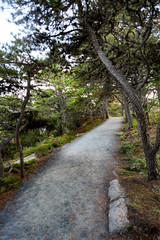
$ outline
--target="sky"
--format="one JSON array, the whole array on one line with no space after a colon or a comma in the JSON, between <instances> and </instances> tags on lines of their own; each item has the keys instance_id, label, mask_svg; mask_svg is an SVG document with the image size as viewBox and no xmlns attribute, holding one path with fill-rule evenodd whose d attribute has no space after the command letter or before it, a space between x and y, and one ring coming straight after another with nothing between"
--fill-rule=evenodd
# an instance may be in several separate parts
<instances>
[{"instance_id":1,"label":"sky","mask_svg":"<svg viewBox=\"0 0 160 240\"><path fill-rule=\"evenodd\" d=\"M2 3L0 3L0 44L2 44L8 42L8 43L12 41L10 40L13 40L13 36L11 35L11 31L14 35L17 34L18 34L18 25L17 27L14 23L10 23L6 20L8 19L12 20L11 15L11 9L10 9L5 5ZM1 8L3 5L4 9L2 12Z\"/></svg>"}]
</instances>

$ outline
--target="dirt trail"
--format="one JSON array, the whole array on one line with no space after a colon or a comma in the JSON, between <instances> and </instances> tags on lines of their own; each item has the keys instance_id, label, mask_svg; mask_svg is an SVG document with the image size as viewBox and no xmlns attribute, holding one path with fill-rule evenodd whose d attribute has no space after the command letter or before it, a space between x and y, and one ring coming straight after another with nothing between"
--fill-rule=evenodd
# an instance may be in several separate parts
<instances>
[{"instance_id":1,"label":"dirt trail","mask_svg":"<svg viewBox=\"0 0 160 240\"><path fill-rule=\"evenodd\" d=\"M7 204L5 208L0 214L0 240L7 240L17 239L22 240L80 240L84 239L89 240L100 240L107 239L108 235L108 221L106 213L107 209L107 183L112 177L112 171L117 164L115 157L117 138L114 133L120 129L122 118L111 118L85 135L69 144L62 147L59 152L54 155L40 170L36 172L34 177L22 185L15 199Z\"/></svg>"}]
</instances>

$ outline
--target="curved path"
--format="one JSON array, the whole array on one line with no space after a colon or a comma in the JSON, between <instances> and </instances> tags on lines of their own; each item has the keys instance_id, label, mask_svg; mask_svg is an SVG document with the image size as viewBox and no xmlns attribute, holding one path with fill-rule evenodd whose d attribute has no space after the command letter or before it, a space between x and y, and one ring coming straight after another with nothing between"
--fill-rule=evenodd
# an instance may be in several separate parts
<instances>
[{"instance_id":1,"label":"curved path","mask_svg":"<svg viewBox=\"0 0 160 240\"><path fill-rule=\"evenodd\" d=\"M0 214L0 240L7 240L17 239L21 240L80 240L84 239L89 240L100 240L107 239L108 233L107 207L106 203L107 199L107 181L111 179L113 170L116 164L115 156L117 139L115 133L121 127L122 118L111 118L102 124L75 141L62 147L59 152L52 157L41 170L37 171L34 177L27 182L23 183L15 199L7 204L3 211Z\"/></svg>"}]
</instances>

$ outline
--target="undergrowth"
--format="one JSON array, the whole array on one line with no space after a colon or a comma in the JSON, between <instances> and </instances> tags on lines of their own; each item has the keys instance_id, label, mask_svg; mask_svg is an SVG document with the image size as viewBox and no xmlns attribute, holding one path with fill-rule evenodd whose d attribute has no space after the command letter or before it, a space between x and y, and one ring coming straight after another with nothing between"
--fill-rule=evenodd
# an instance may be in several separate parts
<instances>
[{"instance_id":1,"label":"undergrowth","mask_svg":"<svg viewBox=\"0 0 160 240\"><path fill-rule=\"evenodd\" d=\"M123 134L121 134L120 139L119 157L121 161L121 168L117 171L121 177L122 182L124 182L124 186L130 199L130 207L140 214L140 216L147 221L151 221L152 224L156 226L160 230L159 226L160 216L160 180L157 180L150 182L147 181L147 168L144 154L140 136L138 132L138 126L136 121L134 118L133 123L133 128L130 130L128 124L124 124L123 129ZM153 121L156 118L151 118L150 121L151 124L149 128L150 133L153 143L155 138L156 127ZM157 154L158 167L160 171L160 150Z\"/></svg>"}]
</instances>

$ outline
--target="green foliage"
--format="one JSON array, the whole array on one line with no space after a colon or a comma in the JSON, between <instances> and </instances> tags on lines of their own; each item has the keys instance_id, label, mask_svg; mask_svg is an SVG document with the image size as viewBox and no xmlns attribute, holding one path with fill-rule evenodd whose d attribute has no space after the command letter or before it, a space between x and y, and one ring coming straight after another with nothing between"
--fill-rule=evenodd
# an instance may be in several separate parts
<instances>
[{"instance_id":1,"label":"green foliage","mask_svg":"<svg viewBox=\"0 0 160 240\"><path fill-rule=\"evenodd\" d=\"M4 186L3 185L0 189L0 193L4 193L6 191L6 187Z\"/></svg>"},{"instance_id":2,"label":"green foliage","mask_svg":"<svg viewBox=\"0 0 160 240\"><path fill-rule=\"evenodd\" d=\"M49 153L49 150L51 150L51 148L50 144L47 144L42 143L38 144L35 148L35 154L39 156L40 157L45 155Z\"/></svg>"},{"instance_id":3,"label":"green foliage","mask_svg":"<svg viewBox=\"0 0 160 240\"><path fill-rule=\"evenodd\" d=\"M110 105L109 112L112 117L117 117L122 115L121 111L122 113L121 108L121 104L114 102Z\"/></svg>"},{"instance_id":4,"label":"green foliage","mask_svg":"<svg viewBox=\"0 0 160 240\"><path fill-rule=\"evenodd\" d=\"M118 173L123 175L126 176L133 176L134 174L134 172L127 169L120 169L119 168Z\"/></svg>"},{"instance_id":5,"label":"green foliage","mask_svg":"<svg viewBox=\"0 0 160 240\"><path fill-rule=\"evenodd\" d=\"M132 122L133 128L137 128L136 129L132 131L137 131L138 125L138 124L137 120L133 117L132 118Z\"/></svg>"},{"instance_id":6,"label":"green foliage","mask_svg":"<svg viewBox=\"0 0 160 240\"><path fill-rule=\"evenodd\" d=\"M19 173L19 169L15 167L14 168L13 166L12 173Z\"/></svg>"},{"instance_id":7,"label":"green foliage","mask_svg":"<svg viewBox=\"0 0 160 240\"><path fill-rule=\"evenodd\" d=\"M159 116L160 112L159 114L159 108L157 107L152 108L152 111L149 112L149 114L150 124L153 125L158 123Z\"/></svg>"},{"instance_id":8,"label":"green foliage","mask_svg":"<svg viewBox=\"0 0 160 240\"><path fill-rule=\"evenodd\" d=\"M132 144L129 142L125 141L124 143L123 141L119 149L120 152L123 153L131 154L132 153L134 148L133 144Z\"/></svg>"},{"instance_id":9,"label":"green foliage","mask_svg":"<svg viewBox=\"0 0 160 240\"><path fill-rule=\"evenodd\" d=\"M32 146L34 147L25 147L23 150L24 157L26 157L34 153L35 153L36 149L36 146Z\"/></svg>"},{"instance_id":10,"label":"green foliage","mask_svg":"<svg viewBox=\"0 0 160 240\"><path fill-rule=\"evenodd\" d=\"M12 175L14 174L9 174L9 175L1 180L1 181L3 185L2 187L6 188L5 189L5 190L9 190L13 188L17 188L20 182L20 177L16 176Z\"/></svg>"},{"instance_id":11,"label":"green foliage","mask_svg":"<svg viewBox=\"0 0 160 240\"><path fill-rule=\"evenodd\" d=\"M134 158L132 158L131 162L130 160L130 165L127 167L125 168L128 170L137 172L141 172L142 169L146 169L146 163L144 158L138 158L140 159Z\"/></svg>"},{"instance_id":12,"label":"green foliage","mask_svg":"<svg viewBox=\"0 0 160 240\"><path fill-rule=\"evenodd\" d=\"M123 133L122 132L119 138L122 140L126 139L125 138L125 134Z\"/></svg>"},{"instance_id":13,"label":"green foliage","mask_svg":"<svg viewBox=\"0 0 160 240\"><path fill-rule=\"evenodd\" d=\"M139 130L135 129L131 131L132 136L137 136L138 135L138 131Z\"/></svg>"},{"instance_id":14,"label":"green foliage","mask_svg":"<svg viewBox=\"0 0 160 240\"><path fill-rule=\"evenodd\" d=\"M34 163L36 159L34 158L35 159L31 159L28 161L24 162L24 165L30 165Z\"/></svg>"},{"instance_id":15,"label":"green foliage","mask_svg":"<svg viewBox=\"0 0 160 240\"><path fill-rule=\"evenodd\" d=\"M30 173L34 171L38 166L38 165L39 164L35 163L33 164L29 167L27 171L29 172L27 173Z\"/></svg>"},{"instance_id":16,"label":"green foliage","mask_svg":"<svg viewBox=\"0 0 160 240\"><path fill-rule=\"evenodd\" d=\"M19 168L20 167L20 163L13 163L12 166L16 168Z\"/></svg>"},{"instance_id":17,"label":"green foliage","mask_svg":"<svg viewBox=\"0 0 160 240\"><path fill-rule=\"evenodd\" d=\"M123 126L123 130L126 131L129 129L129 124L127 123L126 122Z\"/></svg>"},{"instance_id":18,"label":"green foliage","mask_svg":"<svg viewBox=\"0 0 160 240\"><path fill-rule=\"evenodd\" d=\"M35 158L27 161L24 161L24 167L26 165L30 165L34 163L36 159ZM13 168L19 168L20 166L20 162L16 163L12 163Z\"/></svg>"}]
</instances>

